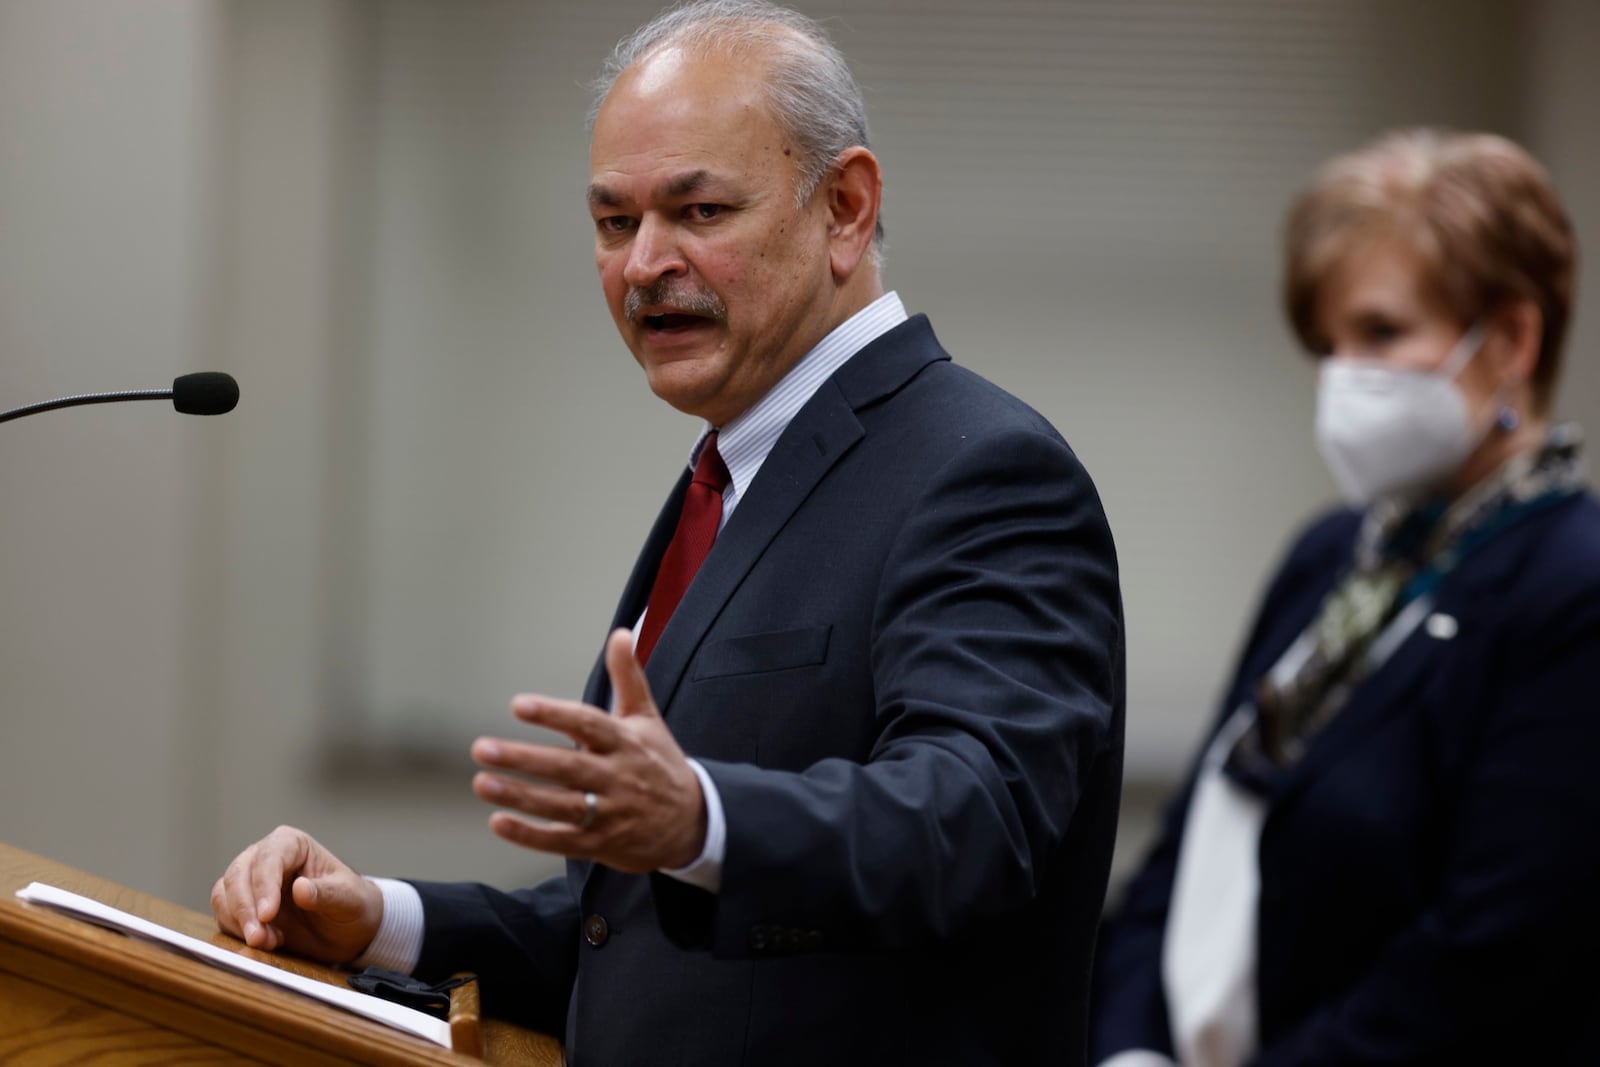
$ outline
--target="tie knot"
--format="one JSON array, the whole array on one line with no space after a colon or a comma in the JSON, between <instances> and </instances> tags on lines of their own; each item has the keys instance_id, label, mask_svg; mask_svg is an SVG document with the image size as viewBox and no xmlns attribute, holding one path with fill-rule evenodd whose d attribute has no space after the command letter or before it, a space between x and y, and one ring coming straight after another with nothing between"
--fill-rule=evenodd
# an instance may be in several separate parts
<instances>
[{"instance_id":1,"label":"tie knot","mask_svg":"<svg viewBox=\"0 0 1600 1067\"><path fill-rule=\"evenodd\" d=\"M720 494L725 490L731 481L731 476L719 453L717 446L717 431L712 431L707 437L703 445L693 473L693 482L709 487Z\"/></svg>"}]
</instances>

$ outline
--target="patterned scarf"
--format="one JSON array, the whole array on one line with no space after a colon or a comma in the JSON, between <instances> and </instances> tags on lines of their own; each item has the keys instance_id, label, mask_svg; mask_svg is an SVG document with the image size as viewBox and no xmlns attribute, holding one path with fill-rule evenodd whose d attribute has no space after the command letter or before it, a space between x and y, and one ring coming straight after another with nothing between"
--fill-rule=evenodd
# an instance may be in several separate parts
<instances>
[{"instance_id":1,"label":"patterned scarf","mask_svg":"<svg viewBox=\"0 0 1600 1067\"><path fill-rule=\"evenodd\" d=\"M1431 593L1465 556L1526 515L1583 489L1582 434L1574 423L1554 425L1541 448L1517 455L1455 501L1434 499L1409 508L1396 501L1381 501L1368 510L1358 533L1352 567L1326 597L1308 627L1258 683L1255 695L1255 721L1236 743L1226 763L1231 778L1259 790L1298 761L1345 704L1352 690L1394 650L1381 636L1408 605Z\"/></svg>"}]
</instances>

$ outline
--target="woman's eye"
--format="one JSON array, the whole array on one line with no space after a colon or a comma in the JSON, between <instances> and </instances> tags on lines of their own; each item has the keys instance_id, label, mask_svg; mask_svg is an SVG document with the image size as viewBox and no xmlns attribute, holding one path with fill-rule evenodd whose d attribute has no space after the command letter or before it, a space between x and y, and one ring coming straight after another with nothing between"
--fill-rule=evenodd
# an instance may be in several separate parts
<instances>
[{"instance_id":1,"label":"woman's eye","mask_svg":"<svg viewBox=\"0 0 1600 1067\"><path fill-rule=\"evenodd\" d=\"M1398 325L1389 320L1370 320L1362 324L1361 335L1363 342L1369 346L1386 344L1393 341L1401 335L1403 331Z\"/></svg>"}]
</instances>

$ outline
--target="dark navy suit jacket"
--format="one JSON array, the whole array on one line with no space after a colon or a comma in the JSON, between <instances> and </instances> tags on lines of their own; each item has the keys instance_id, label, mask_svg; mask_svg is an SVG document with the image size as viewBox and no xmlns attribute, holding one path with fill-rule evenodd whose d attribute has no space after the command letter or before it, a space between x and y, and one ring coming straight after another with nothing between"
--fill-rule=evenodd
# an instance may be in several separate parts
<instances>
[{"instance_id":1,"label":"dark navy suit jacket","mask_svg":"<svg viewBox=\"0 0 1600 1067\"><path fill-rule=\"evenodd\" d=\"M574 1064L1079 1064L1086 1057L1088 976L1112 847L1120 783L1124 670L1122 620L1112 540L1092 483L1057 432L1019 401L950 362L920 315L867 346L821 387L782 434L660 638L646 672L674 737L714 778L728 819L721 893L715 896L660 875L635 876L587 863L570 863L567 877L511 895L472 885L421 885L427 922L422 974L467 967L481 974L492 1011L565 1034ZM652 531L614 617L618 626L636 621L677 518L681 481ZM597 665L584 699L606 707L609 682Z\"/></svg>"},{"instance_id":2,"label":"dark navy suit jacket","mask_svg":"<svg viewBox=\"0 0 1600 1067\"><path fill-rule=\"evenodd\" d=\"M1600 505L1583 494L1528 515L1465 558L1437 590L1434 610L1457 624L1422 625L1364 682L1295 769L1273 785L1259 852L1258 975L1260 1065L1600 1063L1600 958ZM1171 1052L1159 958L1189 790L1168 811L1163 833L1104 934L1096 979L1095 1059L1132 1047ZM1358 516L1344 511L1316 524L1302 537L1272 583L1222 707L1237 707L1310 618L1351 557Z\"/></svg>"}]
</instances>

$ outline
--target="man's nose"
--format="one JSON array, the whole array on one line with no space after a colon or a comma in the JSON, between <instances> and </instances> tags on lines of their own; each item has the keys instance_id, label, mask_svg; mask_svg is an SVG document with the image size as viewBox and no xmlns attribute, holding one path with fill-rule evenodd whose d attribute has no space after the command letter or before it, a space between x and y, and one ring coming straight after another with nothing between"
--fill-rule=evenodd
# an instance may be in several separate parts
<instances>
[{"instance_id":1,"label":"man's nose","mask_svg":"<svg viewBox=\"0 0 1600 1067\"><path fill-rule=\"evenodd\" d=\"M647 287L666 275L685 272L686 267L672 227L664 221L647 216L640 222L630 246L623 279L631 286Z\"/></svg>"}]
</instances>

